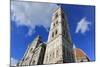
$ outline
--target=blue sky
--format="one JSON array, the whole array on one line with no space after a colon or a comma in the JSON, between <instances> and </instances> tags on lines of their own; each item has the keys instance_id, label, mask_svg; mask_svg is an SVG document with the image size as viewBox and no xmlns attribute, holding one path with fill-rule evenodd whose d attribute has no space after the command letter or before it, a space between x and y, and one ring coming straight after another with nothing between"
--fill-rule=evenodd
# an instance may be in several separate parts
<instances>
[{"instance_id":1,"label":"blue sky","mask_svg":"<svg viewBox=\"0 0 100 67\"><path fill-rule=\"evenodd\" d=\"M39 35L41 36L43 41L46 42L48 38L48 34L50 26L52 14L54 10L58 8L59 7L55 4L51 3L42 3L26 2L20 2L12 1L11 4L11 59L12 61L16 61L15 63L22 58L27 47L34 39L37 35ZM95 32L94 34L95 30L95 7L93 6L74 5L62 4L62 7L64 11L65 15L68 19L68 23L72 40L75 45L77 48L81 48L89 57L92 61L95 60L95 36L94 38Z\"/></svg>"}]
</instances>

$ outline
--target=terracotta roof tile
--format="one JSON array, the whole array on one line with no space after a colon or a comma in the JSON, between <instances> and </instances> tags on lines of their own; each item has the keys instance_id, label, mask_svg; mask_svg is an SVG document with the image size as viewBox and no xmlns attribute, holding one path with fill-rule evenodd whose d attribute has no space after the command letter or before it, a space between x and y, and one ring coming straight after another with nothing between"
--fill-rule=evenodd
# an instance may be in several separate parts
<instances>
[{"instance_id":1,"label":"terracotta roof tile","mask_svg":"<svg viewBox=\"0 0 100 67\"><path fill-rule=\"evenodd\" d=\"M77 57L82 57L86 56L84 52L80 49L79 48L75 48L74 50L76 53L75 52L76 56Z\"/></svg>"}]
</instances>

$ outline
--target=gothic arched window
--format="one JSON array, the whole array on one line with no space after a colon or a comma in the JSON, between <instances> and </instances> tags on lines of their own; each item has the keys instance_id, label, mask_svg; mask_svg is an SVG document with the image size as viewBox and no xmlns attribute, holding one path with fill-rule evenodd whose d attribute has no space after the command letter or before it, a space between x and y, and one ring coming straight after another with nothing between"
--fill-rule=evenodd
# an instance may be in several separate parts
<instances>
[{"instance_id":1,"label":"gothic arched window","mask_svg":"<svg viewBox=\"0 0 100 67\"><path fill-rule=\"evenodd\" d=\"M58 20L57 19L56 24L58 24Z\"/></svg>"},{"instance_id":2,"label":"gothic arched window","mask_svg":"<svg viewBox=\"0 0 100 67\"><path fill-rule=\"evenodd\" d=\"M53 59L54 57L54 51L53 53Z\"/></svg>"},{"instance_id":3,"label":"gothic arched window","mask_svg":"<svg viewBox=\"0 0 100 67\"><path fill-rule=\"evenodd\" d=\"M52 37L54 37L54 32L52 32Z\"/></svg>"},{"instance_id":4,"label":"gothic arched window","mask_svg":"<svg viewBox=\"0 0 100 67\"><path fill-rule=\"evenodd\" d=\"M50 61L52 57L51 58L51 53L49 56L49 61Z\"/></svg>"},{"instance_id":5,"label":"gothic arched window","mask_svg":"<svg viewBox=\"0 0 100 67\"><path fill-rule=\"evenodd\" d=\"M55 27L55 23L54 22L53 27Z\"/></svg>"},{"instance_id":6,"label":"gothic arched window","mask_svg":"<svg viewBox=\"0 0 100 67\"><path fill-rule=\"evenodd\" d=\"M56 52L56 58L58 55L58 49Z\"/></svg>"},{"instance_id":7,"label":"gothic arched window","mask_svg":"<svg viewBox=\"0 0 100 67\"><path fill-rule=\"evenodd\" d=\"M33 60L33 64L35 64L35 60Z\"/></svg>"},{"instance_id":8,"label":"gothic arched window","mask_svg":"<svg viewBox=\"0 0 100 67\"><path fill-rule=\"evenodd\" d=\"M55 14L55 20L58 16L58 13Z\"/></svg>"},{"instance_id":9,"label":"gothic arched window","mask_svg":"<svg viewBox=\"0 0 100 67\"><path fill-rule=\"evenodd\" d=\"M59 34L58 33L57 29L55 32L55 35Z\"/></svg>"}]
</instances>

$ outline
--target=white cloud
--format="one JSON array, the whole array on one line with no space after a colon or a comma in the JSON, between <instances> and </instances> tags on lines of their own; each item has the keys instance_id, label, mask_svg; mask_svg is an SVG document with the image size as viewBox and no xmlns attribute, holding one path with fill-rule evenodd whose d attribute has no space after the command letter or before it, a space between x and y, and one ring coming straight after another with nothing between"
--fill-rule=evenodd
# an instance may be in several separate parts
<instances>
[{"instance_id":1,"label":"white cloud","mask_svg":"<svg viewBox=\"0 0 100 67\"><path fill-rule=\"evenodd\" d=\"M16 66L16 65L18 62L18 60L14 58L11 58L11 66Z\"/></svg>"},{"instance_id":2,"label":"white cloud","mask_svg":"<svg viewBox=\"0 0 100 67\"><path fill-rule=\"evenodd\" d=\"M58 6L56 4L44 3L29 2L25 2L15 1L11 1L11 20L17 21L16 22L17 26L19 26L23 25L28 27L29 29L28 35L32 35L33 32L36 26L41 26L41 25L45 28L46 28L47 30L50 25L51 21L51 17L53 12Z\"/></svg>"},{"instance_id":3,"label":"white cloud","mask_svg":"<svg viewBox=\"0 0 100 67\"><path fill-rule=\"evenodd\" d=\"M79 32L83 34L87 31L89 31L89 28L90 22L86 20L86 17L83 18L78 22L77 27L75 33L79 33Z\"/></svg>"},{"instance_id":4,"label":"white cloud","mask_svg":"<svg viewBox=\"0 0 100 67\"><path fill-rule=\"evenodd\" d=\"M73 48L76 48L76 46L73 42Z\"/></svg>"}]
</instances>

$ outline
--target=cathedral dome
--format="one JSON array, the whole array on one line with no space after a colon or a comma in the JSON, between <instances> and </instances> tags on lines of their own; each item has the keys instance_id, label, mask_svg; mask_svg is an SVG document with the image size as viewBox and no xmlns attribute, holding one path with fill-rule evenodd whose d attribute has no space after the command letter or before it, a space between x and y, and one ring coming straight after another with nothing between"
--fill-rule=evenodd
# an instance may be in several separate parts
<instances>
[{"instance_id":1,"label":"cathedral dome","mask_svg":"<svg viewBox=\"0 0 100 67\"><path fill-rule=\"evenodd\" d=\"M86 56L85 52L78 48L74 48L75 58L76 56L76 61L80 62L85 61L89 61L89 59L87 55Z\"/></svg>"},{"instance_id":2,"label":"cathedral dome","mask_svg":"<svg viewBox=\"0 0 100 67\"><path fill-rule=\"evenodd\" d=\"M80 49L79 48L75 48L74 50L76 53L76 57L81 57L86 56L84 52Z\"/></svg>"}]
</instances>

